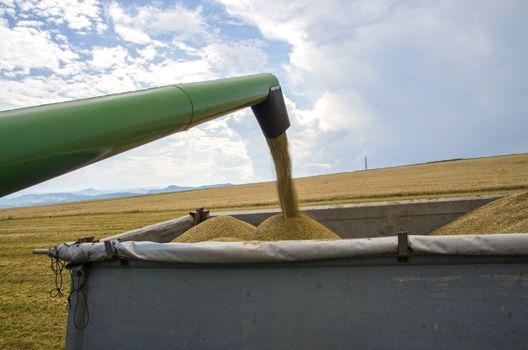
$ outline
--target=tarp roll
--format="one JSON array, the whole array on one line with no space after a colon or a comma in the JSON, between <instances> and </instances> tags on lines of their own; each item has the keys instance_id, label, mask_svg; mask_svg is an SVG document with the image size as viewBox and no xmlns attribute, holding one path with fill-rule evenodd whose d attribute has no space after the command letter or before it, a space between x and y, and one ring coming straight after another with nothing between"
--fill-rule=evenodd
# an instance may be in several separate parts
<instances>
[{"instance_id":1,"label":"tarp roll","mask_svg":"<svg viewBox=\"0 0 528 350\"><path fill-rule=\"evenodd\" d=\"M130 241L126 242L112 241L113 258L147 261L185 263L262 263L327 260L389 254L397 254L398 241L396 236L387 237L335 240L260 241L234 242L169 243L141 242ZM448 255L528 255L528 233L517 234L468 235L452 236L408 236L409 246L413 254ZM60 244L50 249L51 254L63 260L78 263L109 260L109 255L103 243L81 243L77 244Z\"/></svg>"}]
</instances>

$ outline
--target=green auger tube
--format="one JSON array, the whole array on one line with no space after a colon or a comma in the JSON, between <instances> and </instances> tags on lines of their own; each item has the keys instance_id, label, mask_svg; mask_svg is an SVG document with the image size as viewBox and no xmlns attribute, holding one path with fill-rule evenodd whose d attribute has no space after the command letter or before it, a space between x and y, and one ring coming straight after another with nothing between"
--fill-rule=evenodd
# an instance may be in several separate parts
<instances>
[{"instance_id":1,"label":"green auger tube","mask_svg":"<svg viewBox=\"0 0 528 350\"><path fill-rule=\"evenodd\" d=\"M251 106L266 138L274 138L283 133L290 125L278 79L274 75L265 73L247 76L175 85L61 103L50 104L0 112L0 197L20 190L174 133L184 131L201 123L243 108Z\"/></svg>"}]
</instances>

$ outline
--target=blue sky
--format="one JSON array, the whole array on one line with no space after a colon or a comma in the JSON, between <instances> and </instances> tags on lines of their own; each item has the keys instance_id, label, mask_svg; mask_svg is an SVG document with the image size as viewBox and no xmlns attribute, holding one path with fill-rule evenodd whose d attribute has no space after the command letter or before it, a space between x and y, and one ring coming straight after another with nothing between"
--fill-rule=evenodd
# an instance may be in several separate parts
<instances>
[{"instance_id":1,"label":"blue sky","mask_svg":"<svg viewBox=\"0 0 528 350\"><path fill-rule=\"evenodd\" d=\"M280 78L292 122L289 132L295 177L362 169L365 155L373 168L453 158L528 152L528 3L524 1L324 1L290 1L281 3L259 0L154 1L0 0L0 110L96 96L170 84L271 71ZM274 176L271 159L264 139L250 111L246 110L163 139L33 187L25 192L71 191L91 187L103 189L222 183L242 183L269 180Z\"/></svg>"}]
</instances>

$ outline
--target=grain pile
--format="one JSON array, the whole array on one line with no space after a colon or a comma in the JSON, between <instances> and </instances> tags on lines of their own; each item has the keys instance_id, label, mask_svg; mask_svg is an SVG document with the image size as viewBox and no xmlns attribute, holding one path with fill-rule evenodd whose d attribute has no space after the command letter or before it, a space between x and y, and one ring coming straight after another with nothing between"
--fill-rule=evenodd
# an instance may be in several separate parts
<instances>
[{"instance_id":1,"label":"grain pile","mask_svg":"<svg viewBox=\"0 0 528 350\"><path fill-rule=\"evenodd\" d=\"M528 192L526 192L499 199L467 213L450 223L432 232L431 235L473 234L500 233L528 233Z\"/></svg>"},{"instance_id":2,"label":"grain pile","mask_svg":"<svg viewBox=\"0 0 528 350\"><path fill-rule=\"evenodd\" d=\"M273 139L266 139L274 162L277 179L277 190L282 213L269 218L259 225L258 230L252 225L228 216L221 216L209 219L195 226L173 241L187 243L205 241L229 241L262 240L272 241L277 240L329 239L339 239L341 238L316 221L305 215L299 213L296 193L292 179L292 169L286 132Z\"/></svg>"},{"instance_id":3,"label":"grain pile","mask_svg":"<svg viewBox=\"0 0 528 350\"><path fill-rule=\"evenodd\" d=\"M298 240L321 239L340 239L340 237L318 222L311 218L303 214L298 214L297 216L286 218L281 214L277 214L267 219L258 226L256 236L257 240L273 241L278 240Z\"/></svg>"},{"instance_id":4,"label":"grain pile","mask_svg":"<svg viewBox=\"0 0 528 350\"><path fill-rule=\"evenodd\" d=\"M292 170L291 161L288 149L288 142L286 132L277 137L272 139L266 139L274 162L277 179L277 189L279 200L282 210L282 214L276 215L269 218L259 225L257 232L257 240L292 240L315 239L339 239L338 236L316 221L305 215L299 213L297 197L292 178Z\"/></svg>"},{"instance_id":5,"label":"grain pile","mask_svg":"<svg viewBox=\"0 0 528 350\"><path fill-rule=\"evenodd\" d=\"M253 240L255 239L256 227L246 222L242 221L230 216L216 216L218 217L211 218L193 227L175 239L173 242L186 243L191 243L211 240L222 241L238 241Z\"/></svg>"}]
</instances>

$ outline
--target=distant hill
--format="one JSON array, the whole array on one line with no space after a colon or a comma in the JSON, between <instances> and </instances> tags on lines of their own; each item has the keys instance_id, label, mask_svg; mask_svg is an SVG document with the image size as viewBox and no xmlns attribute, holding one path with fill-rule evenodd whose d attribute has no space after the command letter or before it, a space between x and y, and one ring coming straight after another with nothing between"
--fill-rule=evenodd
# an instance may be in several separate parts
<instances>
[{"instance_id":1,"label":"distant hill","mask_svg":"<svg viewBox=\"0 0 528 350\"><path fill-rule=\"evenodd\" d=\"M178 192L192 190L204 189L209 188L213 188L230 186L233 185L229 183L225 183L223 184L219 184L207 185L196 187L190 187L171 185L161 189L153 189L149 190L144 194L154 194L165 193Z\"/></svg>"},{"instance_id":2,"label":"distant hill","mask_svg":"<svg viewBox=\"0 0 528 350\"><path fill-rule=\"evenodd\" d=\"M51 204L85 201L104 199L121 198L143 195L178 192L184 191L210 188L232 186L230 183L221 184L207 185L195 187L171 185L160 189L144 188L140 188L123 191L104 191L90 188L75 192L54 193L34 194L24 194L16 197L0 198L0 209Z\"/></svg>"}]
</instances>

